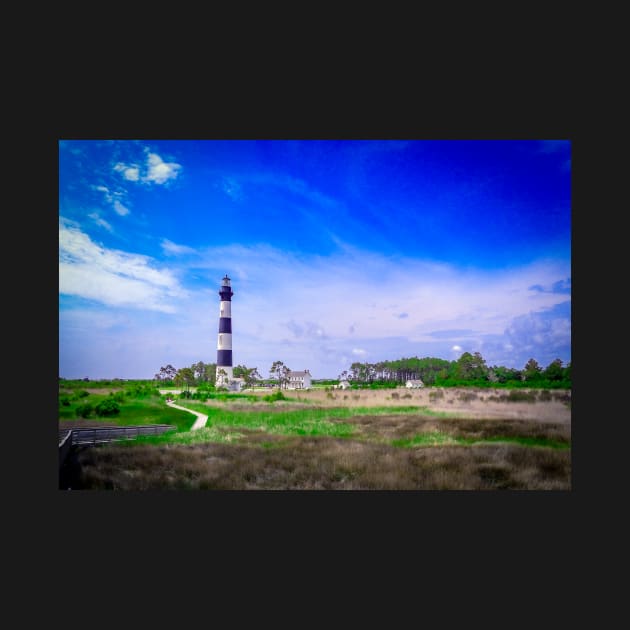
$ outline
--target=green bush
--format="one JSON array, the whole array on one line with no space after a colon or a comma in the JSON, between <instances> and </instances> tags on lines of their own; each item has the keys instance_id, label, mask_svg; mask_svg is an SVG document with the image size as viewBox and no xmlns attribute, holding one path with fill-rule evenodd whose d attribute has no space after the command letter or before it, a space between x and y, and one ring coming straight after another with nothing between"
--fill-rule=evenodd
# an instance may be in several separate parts
<instances>
[{"instance_id":1,"label":"green bush","mask_svg":"<svg viewBox=\"0 0 630 630\"><path fill-rule=\"evenodd\" d=\"M101 401L96 405L95 410L96 414L100 416L110 416L118 414L120 411L120 407L118 403L113 398L107 398Z\"/></svg>"},{"instance_id":2,"label":"green bush","mask_svg":"<svg viewBox=\"0 0 630 630\"><path fill-rule=\"evenodd\" d=\"M77 417L88 418L94 410L93 407L90 403L88 403L81 405L77 406L76 413Z\"/></svg>"},{"instance_id":3,"label":"green bush","mask_svg":"<svg viewBox=\"0 0 630 630\"><path fill-rule=\"evenodd\" d=\"M78 390L73 394L74 399L78 400L87 396L89 396L89 392L85 390Z\"/></svg>"},{"instance_id":4,"label":"green bush","mask_svg":"<svg viewBox=\"0 0 630 630\"><path fill-rule=\"evenodd\" d=\"M60 401L59 401L62 406L70 406L71 403L69 397L65 396L60 398Z\"/></svg>"},{"instance_id":5,"label":"green bush","mask_svg":"<svg viewBox=\"0 0 630 630\"><path fill-rule=\"evenodd\" d=\"M272 403L278 400L288 400L280 390L277 391L269 395L264 396L263 399L264 400L268 402Z\"/></svg>"},{"instance_id":6,"label":"green bush","mask_svg":"<svg viewBox=\"0 0 630 630\"><path fill-rule=\"evenodd\" d=\"M508 402L526 402L531 403L536 401L536 392L530 392L514 390L510 390L509 395L504 399Z\"/></svg>"}]
</instances>

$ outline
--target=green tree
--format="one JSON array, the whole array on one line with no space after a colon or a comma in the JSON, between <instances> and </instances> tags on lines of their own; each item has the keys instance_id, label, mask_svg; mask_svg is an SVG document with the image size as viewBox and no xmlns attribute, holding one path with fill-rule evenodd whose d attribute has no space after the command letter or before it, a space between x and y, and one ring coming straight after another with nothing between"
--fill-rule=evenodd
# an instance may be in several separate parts
<instances>
[{"instance_id":1,"label":"green tree","mask_svg":"<svg viewBox=\"0 0 630 630\"><path fill-rule=\"evenodd\" d=\"M544 378L553 381L558 381L563 380L564 376L564 370L562 364L562 360L558 358L549 364L543 373Z\"/></svg>"},{"instance_id":2,"label":"green tree","mask_svg":"<svg viewBox=\"0 0 630 630\"><path fill-rule=\"evenodd\" d=\"M175 378L177 371L171 364L167 364L166 366L162 366L157 374L155 375L157 379L162 381L171 380Z\"/></svg>"},{"instance_id":3,"label":"green tree","mask_svg":"<svg viewBox=\"0 0 630 630\"><path fill-rule=\"evenodd\" d=\"M541 368L536 360L531 357L526 364L523 371L525 381L533 381L540 380L542 372Z\"/></svg>"},{"instance_id":4,"label":"green tree","mask_svg":"<svg viewBox=\"0 0 630 630\"><path fill-rule=\"evenodd\" d=\"M193 364L192 364L190 368L194 374L194 378L197 384L202 383L200 382L205 382L205 365L202 360L198 362Z\"/></svg>"},{"instance_id":5,"label":"green tree","mask_svg":"<svg viewBox=\"0 0 630 630\"><path fill-rule=\"evenodd\" d=\"M243 378L245 379L245 383L246 387L254 388L256 384L257 380L261 378L258 372L256 367L252 368L248 368L245 373Z\"/></svg>"},{"instance_id":6,"label":"green tree","mask_svg":"<svg viewBox=\"0 0 630 630\"><path fill-rule=\"evenodd\" d=\"M485 361L479 352L472 354L468 352L464 352L457 361L455 376L463 380L487 379L488 371Z\"/></svg>"},{"instance_id":7,"label":"green tree","mask_svg":"<svg viewBox=\"0 0 630 630\"><path fill-rule=\"evenodd\" d=\"M217 369L216 373L217 377L217 385L220 387L226 387L226 383L227 371L221 367Z\"/></svg>"},{"instance_id":8,"label":"green tree","mask_svg":"<svg viewBox=\"0 0 630 630\"><path fill-rule=\"evenodd\" d=\"M186 392L190 390L190 386L194 384L195 380L195 376L193 370L189 367L185 367L178 370L173 380L176 385L180 387L184 387Z\"/></svg>"},{"instance_id":9,"label":"green tree","mask_svg":"<svg viewBox=\"0 0 630 630\"><path fill-rule=\"evenodd\" d=\"M270 378L274 378L278 380L278 383L281 388L282 383L283 369L286 367L282 361L274 361L272 365L269 370Z\"/></svg>"}]
</instances>

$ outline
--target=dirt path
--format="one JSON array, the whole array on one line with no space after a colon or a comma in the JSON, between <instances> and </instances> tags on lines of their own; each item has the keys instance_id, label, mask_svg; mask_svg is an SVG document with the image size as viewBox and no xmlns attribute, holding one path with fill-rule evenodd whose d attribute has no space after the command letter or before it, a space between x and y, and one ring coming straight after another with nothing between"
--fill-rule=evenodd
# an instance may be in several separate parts
<instances>
[{"instance_id":1,"label":"dirt path","mask_svg":"<svg viewBox=\"0 0 630 630\"><path fill-rule=\"evenodd\" d=\"M197 416L197 420L196 420L190 430L194 430L202 428L205 426L208 418L208 416L203 414L178 405L171 401L166 403L169 406L178 409L186 411L193 414Z\"/></svg>"}]
</instances>

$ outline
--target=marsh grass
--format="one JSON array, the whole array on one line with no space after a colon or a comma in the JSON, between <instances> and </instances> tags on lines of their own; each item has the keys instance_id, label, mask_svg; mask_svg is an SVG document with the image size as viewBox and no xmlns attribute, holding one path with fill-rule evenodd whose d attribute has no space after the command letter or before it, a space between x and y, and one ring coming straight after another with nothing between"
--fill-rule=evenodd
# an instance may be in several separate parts
<instances>
[{"instance_id":1,"label":"marsh grass","mask_svg":"<svg viewBox=\"0 0 630 630\"><path fill-rule=\"evenodd\" d=\"M242 490L267 489L307 490L376 489L412 490L549 489L566 490L571 488L571 427L564 417L554 422L555 408L568 415L557 400L520 406L531 410L545 404L552 410L541 421L516 416L523 413L516 404L504 405L513 415L502 417L474 417L431 408L424 404L408 405L365 394L365 402L332 405L323 400L305 405L303 401L252 402L248 400L218 401L181 401L181 405L208 415L207 427L188 432L195 419L192 414L161 405L161 410L185 417L188 427L175 433L77 450L73 457L76 465L72 488L103 489L197 489ZM147 401L137 402L138 421L160 417L147 407ZM468 405L472 408L498 412L494 405L486 407L477 400ZM431 397L425 392L414 395L414 402L427 403ZM127 412L133 415L133 404Z\"/></svg>"},{"instance_id":2,"label":"marsh grass","mask_svg":"<svg viewBox=\"0 0 630 630\"><path fill-rule=\"evenodd\" d=\"M134 447L111 446L86 449L77 454L80 472L74 486L90 489L141 490L195 489L200 490L463 490L531 489L566 490L570 488L570 454L568 450L536 449L510 444L487 444L467 447L443 445L429 448L399 448L384 444L343 440L327 437L293 437L283 442L268 436L255 444L208 443L192 445L138 445Z\"/></svg>"}]
</instances>

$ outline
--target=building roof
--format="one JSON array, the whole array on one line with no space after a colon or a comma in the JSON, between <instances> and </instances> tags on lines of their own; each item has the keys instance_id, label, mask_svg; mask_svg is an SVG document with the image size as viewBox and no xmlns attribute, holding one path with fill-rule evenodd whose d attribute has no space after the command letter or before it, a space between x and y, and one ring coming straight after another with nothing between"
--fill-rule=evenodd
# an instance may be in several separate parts
<instances>
[{"instance_id":1,"label":"building roof","mask_svg":"<svg viewBox=\"0 0 630 630\"><path fill-rule=\"evenodd\" d=\"M306 375L311 376L310 372L307 370L303 371L289 371L288 375L291 377L292 376L304 376Z\"/></svg>"}]
</instances>

